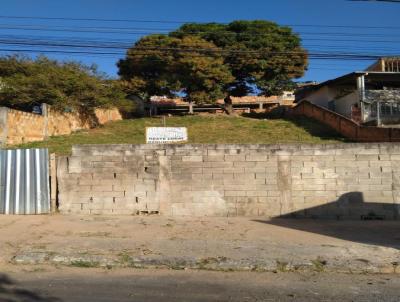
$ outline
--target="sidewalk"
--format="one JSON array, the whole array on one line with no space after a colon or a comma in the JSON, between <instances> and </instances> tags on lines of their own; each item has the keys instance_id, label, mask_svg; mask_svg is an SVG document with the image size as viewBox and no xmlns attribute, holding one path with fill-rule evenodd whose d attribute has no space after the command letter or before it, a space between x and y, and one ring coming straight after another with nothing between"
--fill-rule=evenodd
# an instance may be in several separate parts
<instances>
[{"instance_id":1,"label":"sidewalk","mask_svg":"<svg viewBox=\"0 0 400 302\"><path fill-rule=\"evenodd\" d=\"M393 273L400 271L397 267L400 262L400 224L395 221L340 221L294 220L275 219L270 221L245 218L171 218L155 216L148 217L82 216L0 216L0 265L48 264L81 267L123 267L224 270L289 271L297 270L316 271Z\"/></svg>"}]
</instances>

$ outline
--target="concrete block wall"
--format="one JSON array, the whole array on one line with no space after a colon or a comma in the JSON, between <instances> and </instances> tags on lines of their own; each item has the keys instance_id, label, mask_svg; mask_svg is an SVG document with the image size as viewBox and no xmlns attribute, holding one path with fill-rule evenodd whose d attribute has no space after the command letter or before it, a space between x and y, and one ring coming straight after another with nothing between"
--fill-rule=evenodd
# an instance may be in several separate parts
<instances>
[{"instance_id":1,"label":"concrete block wall","mask_svg":"<svg viewBox=\"0 0 400 302\"><path fill-rule=\"evenodd\" d=\"M324 217L338 219L380 218L385 219L397 219L399 213L400 193L400 144L341 144L337 145L132 145L74 146L72 157L59 159L58 177L59 185L59 204L61 213L96 214L124 214L157 213L170 216L201 216Z\"/></svg>"}]
</instances>

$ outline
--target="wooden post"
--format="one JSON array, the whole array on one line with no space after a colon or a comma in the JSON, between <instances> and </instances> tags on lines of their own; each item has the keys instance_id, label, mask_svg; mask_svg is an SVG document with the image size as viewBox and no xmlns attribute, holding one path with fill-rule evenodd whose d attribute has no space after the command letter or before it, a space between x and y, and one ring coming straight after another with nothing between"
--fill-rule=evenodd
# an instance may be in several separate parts
<instances>
[{"instance_id":1,"label":"wooden post","mask_svg":"<svg viewBox=\"0 0 400 302\"><path fill-rule=\"evenodd\" d=\"M56 156L53 152L51 155L50 153L50 178L51 202L50 209L51 207L51 213L55 213L57 209L57 203L56 205L57 199L57 171L56 160Z\"/></svg>"},{"instance_id":2,"label":"wooden post","mask_svg":"<svg viewBox=\"0 0 400 302\"><path fill-rule=\"evenodd\" d=\"M192 115L194 114L193 106L193 102L191 101L189 101L189 114Z\"/></svg>"}]
</instances>

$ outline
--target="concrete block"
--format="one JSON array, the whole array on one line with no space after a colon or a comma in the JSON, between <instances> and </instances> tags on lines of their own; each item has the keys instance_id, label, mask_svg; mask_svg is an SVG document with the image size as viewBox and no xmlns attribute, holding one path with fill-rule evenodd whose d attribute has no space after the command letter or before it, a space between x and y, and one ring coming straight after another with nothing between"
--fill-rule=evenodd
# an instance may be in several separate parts
<instances>
[{"instance_id":1,"label":"concrete block","mask_svg":"<svg viewBox=\"0 0 400 302\"><path fill-rule=\"evenodd\" d=\"M393 164L392 163L391 161L370 161L369 164L370 162L370 167L389 167Z\"/></svg>"},{"instance_id":2,"label":"concrete block","mask_svg":"<svg viewBox=\"0 0 400 302\"><path fill-rule=\"evenodd\" d=\"M294 162L309 162L313 161L313 157L312 155L306 156L293 155L292 157L291 155L291 161Z\"/></svg>"},{"instance_id":3,"label":"concrete block","mask_svg":"<svg viewBox=\"0 0 400 302\"><path fill-rule=\"evenodd\" d=\"M291 166L291 173L313 173L313 167L303 167L305 166L299 167L295 167Z\"/></svg>"},{"instance_id":4,"label":"concrete block","mask_svg":"<svg viewBox=\"0 0 400 302\"><path fill-rule=\"evenodd\" d=\"M234 178L234 174L232 173L212 173L212 179L216 179L233 180Z\"/></svg>"},{"instance_id":5,"label":"concrete block","mask_svg":"<svg viewBox=\"0 0 400 302\"><path fill-rule=\"evenodd\" d=\"M365 148L361 148L357 151L357 155L379 155L380 153L380 152L379 148L373 148L369 149Z\"/></svg>"},{"instance_id":6,"label":"concrete block","mask_svg":"<svg viewBox=\"0 0 400 302\"><path fill-rule=\"evenodd\" d=\"M223 155L218 155L212 156L208 155L210 156L204 156L204 162L223 162L225 158L225 156Z\"/></svg>"},{"instance_id":7,"label":"concrete block","mask_svg":"<svg viewBox=\"0 0 400 302\"><path fill-rule=\"evenodd\" d=\"M380 159L379 160L379 156L378 154L372 155L365 155L359 154L357 155L356 156L356 160L359 161L379 161Z\"/></svg>"},{"instance_id":8,"label":"concrete block","mask_svg":"<svg viewBox=\"0 0 400 302\"><path fill-rule=\"evenodd\" d=\"M324 178L324 174L322 173L301 173L301 178L304 179L322 179Z\"/></svg>"},{"instance_id":9,"label":"concrete block","mask_svg":"<svg viewBox=\"0 0 400 302\"><path fill-rule=\"evenodd\" d=\"M265 184L273 185L277 185L278 183L278 179L276 177L274 178L267 177L265 180ZM261 184L263 183L263 179L256 179L255 183L257 184Z\"/></svg>"},{"instance_id":10,"label":"concrete block","mask_svg":"<svg viewBox=\"0 0 400 302\"><path fill-rule=\"evenodd\" d=\"M224 196L227 197L236 197L247 196L246 193L246 191L237 191L231 190L233 191L228 190L226 191L224 191Z\"/></svg>"},{"instance_id":11,"label":"concrete block","mask_svg":"<svg viewBox=\"0 0 400 302\"><path fill-rule=\"evenodd\" d=\"M319 156L332 156L336 155L336 150L334 149L315 149L314 151L314 155Z\"/></svg>"},{"instance_id":12,"label":"concrete block","mask_svg":"<svg viewBox=\"0 0 400 302\"><path fill-rule=\"evenodd\" d=\"M81 162L81 158L79 157L73 157L73 156L68 158L68 173L81 173L82 171Z\"/></svg>"},{"instance_id":13,"label":"concrete block","mask_svg":"<svg viewBox=\"0 0 400 302\"><path fill-rule=\"evenodd\" d=\"M266 173L267 168L265 167L257 167L253 168L244 168L244 173Z\"/></svg>"},{"instance_id":14,"label":"concrete block","mask_svg":"<svg viewBox=\"0 0 400 302\"><path fill-rule=\"evenodd\" d=\"M246 184L240 185L231 185L225 184L224 187L225 190L244 190L242 191L251 190L255 190L256 186L257 185L253 184L247 182Z\"/></svg>"},{"instance_id":15,"label":"concrete block","mask_svg":"<svg viewBox=\"0 0 400 302\"><path fill-rule=\"evenodd\" d=\"M207 162L203 164L203 167L212 168L225 168L225 169L229 168L233 168L233 162Z\"/></svg>"},{"instance_id":16,"label":"concrete block","mask_svg":"<svg viewBox=\"0 0 400 302\"><path fill-rule=\"evenodd\" d=\"M136 184L134 185L135 191L156 191L156 189L155 185L138 184Z\"/></svg>"},{"instance_id":17,"label":"concrete block","mask_svg":"<svg viewBox=\"0 0 400 302\"><path fill-rule=\"evenodd\" d=\"M223 174L224 172L224 168L203 168L203 174Z\"/></svg>"},{"instance_id":18,"label":"concrete block","mask_svg":"<svg viewBox=\"0 0 400 302\"><path fill-rule=\"evenodd\" d=\"M356 154L344 154L342 155L335 155L334 157L334 161L355 161L356 159ZM337 150L334 152L337 153Z\"/></svg>"},{"instance_id":19,"label":"concrete block","mask_svg":"<svg viewBox=\"0 0 400 302\"><path fill-rule=\"evenodd\" d=\"M323 176L325 179L336 179L340 176L336 173L325 173L324 171Z\"/></svg>"},{"instance_id":20,"label":"concrete block","mask_svg":"<svg viewBox=\"0 0 400 302\"><path fill-rule=\"evenodd\" d=\"M325 168L325 162L315 161L305 161L303 164L304 167L307 168L315 168L313 167L321 169Z\"/></svg>"},{"instance_id":21,"label":"concrete block","mask_svg":"<svg viewBox=\"0 0 400 302\"><path fill-rule=\"evenodd\" d=\"M111 192L113 191L113 187L110 183L110 185L95 185L90 188L92 188L92 192Z\"/></svg>"},{"instance_id":22,"label":"concrete block","mask_svg":"<svg viewBox=\"0 0 400 302\"><path fill-rule=\"evenodd\" d=\"M271 191L273 190L267 192L267 194L268 197L280 197L282 193L280 192L282 191Z\"/></svg>"},{"instance_id":23,"label":"concrete block","mask_svg":"<svg viewBox=\"0 0 400 302\"><path fill-rule=\"evenodd\" d=\"M224 173L229 174L244 174L245 169L243 168L239 168L235 167L237 168L228 168L223 170ZM249 174L251 173L250 171Z\"/></svg>"},{"instance_id":24,"label":"concrete block","mask_svg":"<svg viewBox=\"0 0 400 302\"><path fill-rule=\"evenodd\" d=\"M99 198L121 198L125 197L125 192L117 192L113 191L109 192L107 191L103 191L105 192L96 192L95 196Z\"/></svg>"},{"instance_id":25,"label":"concrete block","mask_svg":"<svg viewBox=\"0 0 400 302\"><path fill-rule=\"evenodd\" d=\"M233 162L233 166L236 167L249 168L264 167L263 165L259 165L259 162L248 162L245 161L241 162Z\"/></svg>"},{"instance_id":26,"label":"concrete block","mask_svg":"<svg viewBox=\"0 0 400 302\"><path fill-rule=\"evenodd\" d=\"M248 161L254 161L259 162L268 161L268 155L246 155L245 160Z\"/></svg>"},{"instance_id":27,"label":"concrete block","mask_svg":"<svg viewBox=\"0 0 400 302\"><path fill-rule=\"evenodd\" d=\"M250 191L246 191L246 196L251 197L262 197L269 196L268 193L268 191L256 190L252 190Z\"/></svg>"},{"instance_id":28,"label":"concrete block","mask_svg":"<svg viewBox=\"0 0 400 302\"><path fill-rule=\"evenodd\" d=\"M386 184L375 185L377 184L372 184L368 185L368 189L365 191L369 190L367 191L378 191L376 190L383 191L387 191L392 189L392 184L390 183L384 183Z\"/></svg>"},{"instance_id":29,"label":"concrete block","mask_svg":"<svg viewBox=\"0 0 400 302\"><path fill-rule=\"evenodd\" d=\"M203 162L203 156L182 156L182 161L185 162Z\"/></svg>"},{"instance_id":30,"label":"concrete block","mask_svg":"<svg viewBox=\"0 0 400 302\"><path fill-rule=\"evenodd\" d=\"M92 192L92 186L90 185L79 185L81 186L77 186L74 191L77 192Z\"/></svg>"},{"instance_id":31,"label":"concrete block","mask_svg":"<svg viewBox=\"0 0 400 302\"><path fill-rule=\"evenodd\" d=\"M226 185L244 185L248 182L244 179L223 179L223 184Z\"/></svg>"},{"instance_id":32,"label":"concrete block","mask_svg":"<svg viewBox=\"0 0 400 302\"><path fill-rule=\"evenodd\" d=\"M359 184L373 184L373 185L377 184L381 184L382 182L383 181L379 178L360 178L359 180Z\"/></svg>"},{"instance_id":33,"label":"concrete block","mask_svg":"<svg viewBox=\"0 0 400 302\"><path fill-rule=\"evenodd\" d=\"M252 181L256 179L256 174L254 173L235 173L234 176L235 179L241 179L247 181Z\"/></svg>"},{"instance_id":34,"label":"concrete block","mask_svg":"<svg viewBox=\"0 0 400 302\"><path fill-rule=\"evenodd\" d=\"M246 161L246 156L244 155L225 155L224 160L230 162L241 162Z\"/></svg>"},{"instance_id":35,"label":"concrete block","mask_svg":"<svg viewBox=\"0 0 400 302\"><path fill-rule=\"evenodd\" d=\"M303 184L303 188L304 190L317 191L321 191L325 190L325 185L308 184Z\"/></svg>"}]
</instances>

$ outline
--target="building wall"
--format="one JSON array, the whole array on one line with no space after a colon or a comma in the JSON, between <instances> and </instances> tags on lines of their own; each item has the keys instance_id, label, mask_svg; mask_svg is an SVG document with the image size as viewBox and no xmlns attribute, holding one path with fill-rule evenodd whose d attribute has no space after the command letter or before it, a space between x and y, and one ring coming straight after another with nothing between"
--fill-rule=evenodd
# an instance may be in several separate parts
<instances>
[{"instance_id":1,"label":"building wall","mask_svg":"<svg viewBox=\"0 0 400 302\"><path fill-rule=\"evenodd\" d=\"M340 114L349 118L351 118L351 116L352 106L358 103L359 103L359 95L357 90L356 90L351 93L341 98L336 99L335 102L335 112L339 113Z\"/></svg>"},{"instance_id":2,"label":"building wall","mask_svg":"<svg viewBox=\"0 0 400 302\"><path fill-rule=\"evenodd\" d=\"M43 140L49 136L61 135L65 135L81 129L88 129L96 123L101 124L111 121L121 120L122 116L117 109L97 109L95 112L95 120L88 120L75 113L60 113L49 108L44 115L40 115L11 109L3 107L0 110L0 137L1 143L10 145Z\"/></svg>"},{"instance_id":3,"label":"building wall","mask_svg":"<svg viewBox=\"0 0 400 302\"><path fill-rule=\"evenodd\" d=\"M328 108L328 103L333 100L334 100L337 94L337 92L335 89L328 86L323 86L318 90L305 97L305 100L322 107Z\"/></svg>"},{"instance_id":4,"label":"building wall","mask_svg":"<svg viewBox=\"0 0 400 302\"><path fill-rule=\"evenodd\" d=\"M142 213L157 213L170 216L252 216L273 217L284 216L344 219L348 218L359 219L363 216L397 219L399 213L400 193L400 146L396 144L341 144L337 145L128 145L74 146L72 157L59 159L58 166L59 198L59 208L62 214L119 214L134 215Z\"/></svg>"}]
</instances>

